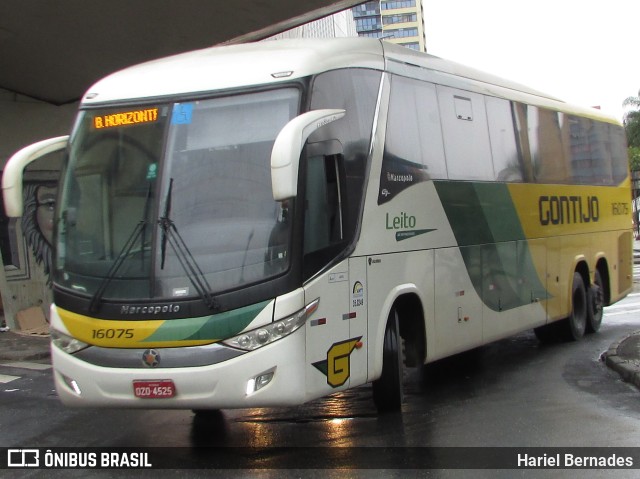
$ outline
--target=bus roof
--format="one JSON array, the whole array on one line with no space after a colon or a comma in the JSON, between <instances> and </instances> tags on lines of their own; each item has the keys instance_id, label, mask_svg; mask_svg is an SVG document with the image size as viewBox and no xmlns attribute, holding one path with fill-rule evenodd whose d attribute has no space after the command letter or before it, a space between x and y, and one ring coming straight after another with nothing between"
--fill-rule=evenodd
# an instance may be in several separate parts
<instances>
[{"instance_id":1,"label":"bus roof","mask_svg":"<svg viewBox=\"0 0 640 479\"><path fill-rule=\"evenodd\" d=\"M395 44L373 38L347 38L282 40L213 47L172 56L136 65L112 74L99 81L90 88L81 102L84 106L135 100L150 100L170 96L280 83L334 69L350 67L383 70L470 90L611 122L619 122L595 109L571 106L554 97L517 83L450 61L431 55L417 52Z\"/></svg>"},{"instance_id":2,"label":"bus roof","mask_svg":"<svg viewBox=\"0 0 640 479\"><path fill-rule=\"evenodd\" d=\"M470 67L432 55L418 52L384 41L383 45L387 71L424 79L439 84L443 84L520 102L564 112L592 118L603 121L619 124L618 120L594 108L571 105L553 96L516 82Z\"/></svg>"},{"instance_id":3,"label":"bus roof","mask_svg":"<svg viewBox=\"0 0 640 479\"><path fill-rule=\"evenodd\" d=\"M382 45L378 40L364 41L358 37L339 39L308 39L267 41L245 44L213 47L159 59L128 68L108 76L91 87L83 99L84 105L122 100L154 98L187 93L196 93L284 82L329 70L346 67L359 67L383 70L384 66Z\"/></svg>"}]
</instances>

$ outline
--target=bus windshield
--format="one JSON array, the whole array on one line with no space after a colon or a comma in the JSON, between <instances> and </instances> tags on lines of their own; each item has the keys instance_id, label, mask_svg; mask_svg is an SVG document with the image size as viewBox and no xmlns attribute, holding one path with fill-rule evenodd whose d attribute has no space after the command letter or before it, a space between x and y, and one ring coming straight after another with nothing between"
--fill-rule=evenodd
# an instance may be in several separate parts
<instances>
[{"instance_id":1,"label":"bus windshield","mask_svg":"<svg viewBox=\"0 0 640 479\"><path fill-rule=\"evenodd\" d=\"M199 296L198 283L213 294L266 280L288 270L290 233L288 202L275 202L271 194L270 155L276 135L287 122L298 114L300 92L294 87L211 99L128 108L89 110L81 112L70 145L69 159L63 177L57 221L56 285L79 293L113 299L177 298Z\"/></svg>"}]
</instances>

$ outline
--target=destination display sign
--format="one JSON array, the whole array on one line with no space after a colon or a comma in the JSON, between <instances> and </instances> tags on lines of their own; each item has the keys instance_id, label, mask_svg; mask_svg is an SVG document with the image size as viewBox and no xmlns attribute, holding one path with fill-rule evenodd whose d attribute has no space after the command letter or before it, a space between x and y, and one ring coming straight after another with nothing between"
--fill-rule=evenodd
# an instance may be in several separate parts
<instances>
[{"instance_id":1,"label":"destination display sign","mask_svg":"<svg viewBox=\"0 0 640 479\"><path fill-rule=\"evenodd\" d=\"M94 129L101 129L119 127L147 123L151 123L157 121L158 117L158 108L150 108L146 109L143 109L96 116L93 120Z\"/></svg>"}]
</instances>

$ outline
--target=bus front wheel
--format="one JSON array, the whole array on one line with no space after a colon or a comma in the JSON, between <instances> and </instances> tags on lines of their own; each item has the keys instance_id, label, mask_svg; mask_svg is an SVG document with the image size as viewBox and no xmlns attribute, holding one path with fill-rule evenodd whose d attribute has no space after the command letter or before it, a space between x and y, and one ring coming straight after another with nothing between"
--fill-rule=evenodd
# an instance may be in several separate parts
<instances>
[{"instance_id":1,"label":"bus front wheel","mask_svg":"<svg viewBox=\"0 0 640 479\"><path fill-rule=\"evenodd\" d=\"M402 377L403 379L403 366L401 340L399 333L398 318L398 313L394 307L390 313L386 325L383 344L383 365L382 374L379 379L373 381L373 396L374 402L379 412L387 412L400 410L403 398Z\"/></svg>"},{"instance_id":2,"label":"bus front wheel","mask_svg":"<svg viewBox=\"0 0 640 479\"><path fill-rule=\"evenodd\" d=\"M571 341L578 341L585 333L586 329L588 312L587 297L587 293L582 275L578 272L574 272L573 279L571 299L571 312L569 317L564 320L564 339Z\"/></svg>"}]
</instances>

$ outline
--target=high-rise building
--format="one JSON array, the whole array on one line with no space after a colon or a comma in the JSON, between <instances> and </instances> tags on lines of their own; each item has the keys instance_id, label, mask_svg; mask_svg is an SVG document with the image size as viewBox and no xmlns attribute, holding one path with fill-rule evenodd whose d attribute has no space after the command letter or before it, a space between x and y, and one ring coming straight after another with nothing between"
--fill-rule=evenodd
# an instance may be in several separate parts
<instances>
[{"instance_id":1,"label":"high-rise building","mask_svg":"<svg viewBox=\"0 0 640 479\"><path fill-rule=\"evenodd\" d=\"M357 31L359 36L379 38L419 51L426 51L426 44L423 19L423 11L422 0L377 0L358 5L352 9Z\"/></svg>"},{"instance_id":2,"label":"high-rise building","mask_svg":"<svg viewBox=\"0 0 640 479\"><path fill-rule=\"evenodd\" d=\"M344 37L354 37L358 35L356 30L353 16L351 10L346 10L300 26L269 38L268 40L274 40L288 38L321 38Z\"/></svg>"},{"instance_id":3,"label":"high-rise building","mask_svg":"<svg viewBox=\"0 0 640 479\"><path fill-rule=\"evenodd\" d=\"M380 6L380 0L375 0L353 7L352 11L358 36L367 37L380 38L382 35L382 24Z\"/></svg>"}]
</instances>

